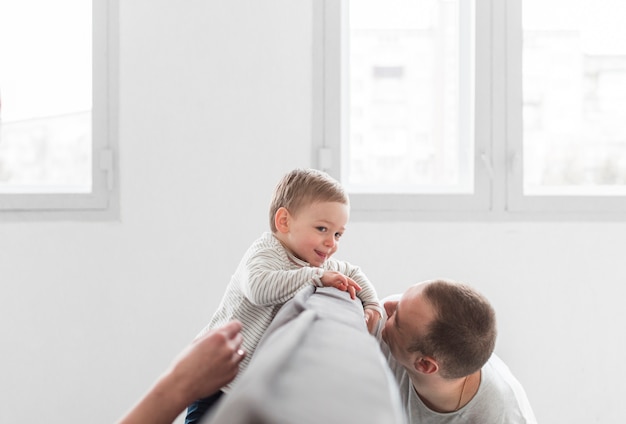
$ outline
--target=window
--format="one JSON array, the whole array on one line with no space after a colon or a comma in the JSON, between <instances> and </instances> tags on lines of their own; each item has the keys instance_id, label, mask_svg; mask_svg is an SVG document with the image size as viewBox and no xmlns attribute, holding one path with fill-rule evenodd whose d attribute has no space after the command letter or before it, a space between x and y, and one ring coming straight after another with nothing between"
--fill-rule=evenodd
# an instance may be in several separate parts
<instances>
[{"instance_id":1,"label":"window","mask_svg":"<svg viewBox=\"0 0 626 424\"><path fill-rule=\"evenodd\" d=\"M511 217L566 212L582 216L587 212L614 213L626 210L626 121L620 118L626 108L626 48L617 41L626 38L617 10L626 11L626 6L615 0L502 0L396 0L385 2L370 0L323 1L316 11L318 37L316 54L324 59L316 72L315 124L324 129L314 136L319 166L341 180L351 195L353 209L362 215L384 213L446 215L463 211L466 215Z\"/></svg>"},{"instance_id":2,"label":"window","mask_svg":"<svg viewBox=\"0 0 626 424\"><path fill-rule=\"evenodd\" d=\"M626 31L620 18L626 10L625 3L612 0L543 1L525 0L512 3L509 15L510 43L507 47L509 64L508 73L518 86L508 87L509 129L507 138L511 145L511 184L509 188L509 207L514 210L551 210L626 211L626 122L623 118L626 107L626 48L619 40L626 38ZM564 6L569 13L563 14Z\"/></svg>"},{"instance_id":3,"label":"window","mask_svg":"<svg viewBox=\"0 0 626 424\"><path fill-rule=\"evenodd\" d=\"M114 6L112 1L61 0L54 2L42 0L24 0L17 2L0 0L0 126L0 213L36 211L98 211L110 213L114 207L113 151L115 146L114 133L114 90L115 79Z\"/></svg>"}]
</instances>

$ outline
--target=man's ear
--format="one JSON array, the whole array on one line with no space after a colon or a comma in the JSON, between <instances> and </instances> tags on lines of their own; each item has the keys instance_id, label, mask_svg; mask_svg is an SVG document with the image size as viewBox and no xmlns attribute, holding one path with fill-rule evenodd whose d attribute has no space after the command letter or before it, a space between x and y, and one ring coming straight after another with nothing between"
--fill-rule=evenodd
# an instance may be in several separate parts
<instances>
[{"instance_id":1,"label":"man's ear","mask_svg":"<svg viewBox=\"0 0 626 424\"><path fill-rule=\"evenodd\" d=\"M289 230L290 215L288 210L284 207L280 207L276 212L274 218L275 225L278 232L283 233L287 233Z\"/></svg>"},{"instance_id":2,"label":"man's ear","mask_svg":"<svg viewBox=\"0 0 626 424\"><path fill-rule=\"evenodd\" d=\"M415 369L419 372L425 374L432 374L438 371L438 365L437 361L433 358L429 356L421 356L416 359L414 365Z\"/></svg>"}]
</instances>

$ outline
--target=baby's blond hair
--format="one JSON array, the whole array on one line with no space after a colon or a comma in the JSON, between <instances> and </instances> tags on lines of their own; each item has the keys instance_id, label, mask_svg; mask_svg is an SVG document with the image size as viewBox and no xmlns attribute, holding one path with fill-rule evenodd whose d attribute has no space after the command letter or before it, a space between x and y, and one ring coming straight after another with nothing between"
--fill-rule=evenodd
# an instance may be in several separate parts
<instances>
[{"instance_id":1,"label":"baby's blond hair","mask_svg":"<svg viewBox=\"0 0 626 424\"><path fill-rule=\"evenodd\" d=\"M349 206L349 198L341 184L326 173L315 169L295 169L284 176L278 183L275 188L269 210L270 226L273 233L277 231L274 219L279 208L283 207L287 209L291 214L296 215L302 208L317 202L338 202Z\"/></svg>"}]
</instances>

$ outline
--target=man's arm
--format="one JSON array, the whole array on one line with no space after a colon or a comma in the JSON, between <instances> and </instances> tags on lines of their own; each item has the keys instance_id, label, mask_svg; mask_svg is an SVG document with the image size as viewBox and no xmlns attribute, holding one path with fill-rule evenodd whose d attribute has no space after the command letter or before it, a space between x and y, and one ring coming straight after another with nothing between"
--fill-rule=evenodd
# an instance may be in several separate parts
<instances>
[{"instance_id":1,"label":"man's arm","mask_svg":"<svg viewBox=\"0 0 626 424\"><path fill-rule=\"evenodd\" d=\"M210 332L191 343L177 358L170 367L136 405L117 424L171 424L176 418L190 403L199 398L207 396L215 392L221 387L234 379L239 369L239 363L246 354L240 348L242 342L241 325L238 321L232 321L221 328Z\"/></svg>"}]
</instances>

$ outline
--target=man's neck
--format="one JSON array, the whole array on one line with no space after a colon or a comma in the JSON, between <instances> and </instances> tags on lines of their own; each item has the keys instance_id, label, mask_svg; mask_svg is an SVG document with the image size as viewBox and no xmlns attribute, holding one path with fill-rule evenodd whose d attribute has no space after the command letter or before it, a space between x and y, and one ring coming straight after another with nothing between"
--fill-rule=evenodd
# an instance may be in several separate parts
<instances>
[{"instance_id":1,"label":"man's neck","mask_svg":"<svg viewBox=\"0 0 626 424\"><path fill-rule=\"evenodd\" d=\"M425 380L424 379L412 378L414 388L417 394L427 407L435 412L444 413L448 413L453 412L463 407L470 402L477 392L480 384L481 372L479 369L478 371L466 377L452 380L440 379L435 380L431 379Z\"/></svg>"}]
</instances>

